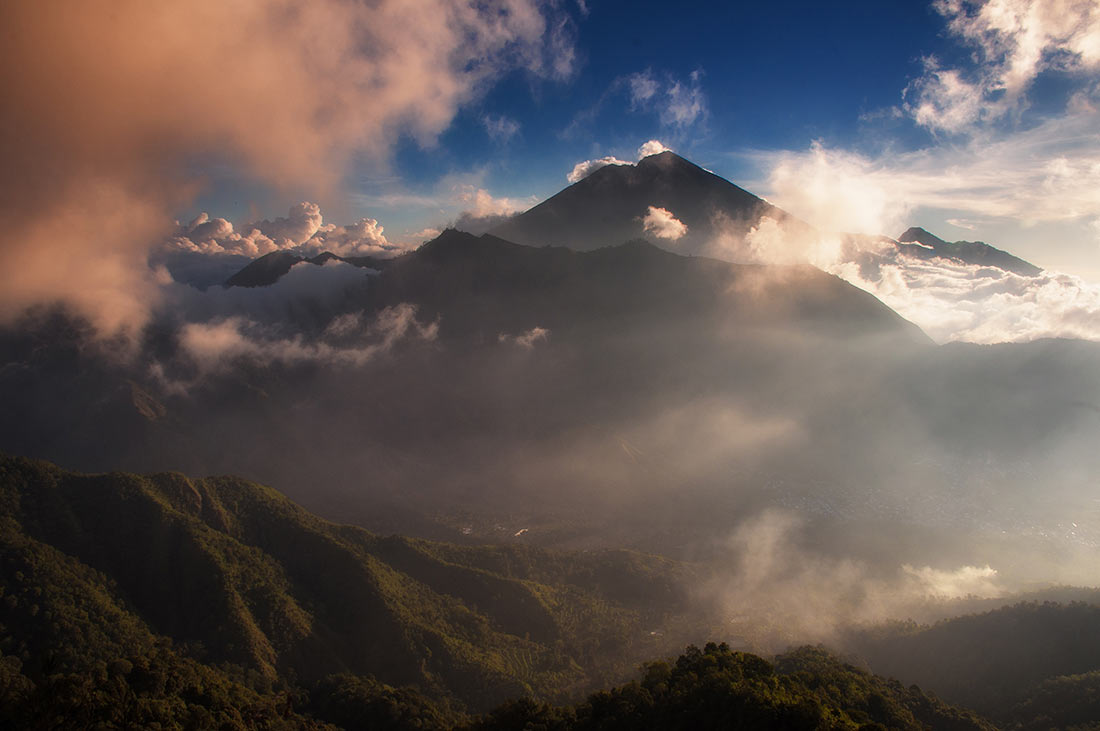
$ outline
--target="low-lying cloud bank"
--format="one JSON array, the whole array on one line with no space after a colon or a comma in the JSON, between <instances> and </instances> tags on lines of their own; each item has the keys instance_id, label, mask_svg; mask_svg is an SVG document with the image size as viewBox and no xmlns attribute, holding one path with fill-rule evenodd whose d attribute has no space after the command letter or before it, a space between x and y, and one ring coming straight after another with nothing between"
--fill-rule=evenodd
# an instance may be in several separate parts
<instances>
[{"instance_id":1,"label":"low-lying cloud bank","mask_svg":"<svg viewBox=\"0 0 1100 731\"><path fill-rule=\"evenodd\" d=\"M971 264L944 258L919 259L901 252L892 241L881 237L813 232L803 226L789 226L770 218L763 218L743 239L733 236L718 238L714 254L730 260L774 264L808 262L869 292L921 328L937 342L959 341L979 343L1021 342L1044 338L1075 338L1100 341L1100 286L1071 275L1046 270L1035 276L1021 276L996 267Z\"/></svg>"}]
</instances>

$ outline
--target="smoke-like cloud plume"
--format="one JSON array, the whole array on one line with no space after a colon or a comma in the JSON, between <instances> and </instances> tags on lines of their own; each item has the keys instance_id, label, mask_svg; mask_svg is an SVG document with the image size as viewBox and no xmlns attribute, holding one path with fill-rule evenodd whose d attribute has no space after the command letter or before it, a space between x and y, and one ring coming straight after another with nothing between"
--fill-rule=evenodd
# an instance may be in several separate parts
<instances>
[{"instance_id":1,"label":"smoke-like cloud plume","mask_svg":"<svg viewBox=\"0 0 1100 731\"><path fill-rule=\"evenodd\" d=\"M0 288L0 318L11 319L26 307L62 299L106 332L131 331L145 321L159 294L158 278L145 262L148 245L168 235L172 212L188 203L202 184L202 165L218 163L269 186L311 190L321 196L339 186L351 151L382 165L394 141L403 134L428 145L448 126L456 111L506 69L521 68L543 77L562 78L572 73L571 22L550 6L531 0L354 3L326 0L303 4L286 0L168 3L117 0L70 3L15 0L0 7L0 25L6 32L0 56L1 127L0 214L8 223L0 241L5 262ZM257 254L273 244L244 230ZM225 233L222 222L206 220L205 234ZM279 231L300 244L304 231ZM280 236L258 229L278 247Z\"/></svg>"}]
</instances>

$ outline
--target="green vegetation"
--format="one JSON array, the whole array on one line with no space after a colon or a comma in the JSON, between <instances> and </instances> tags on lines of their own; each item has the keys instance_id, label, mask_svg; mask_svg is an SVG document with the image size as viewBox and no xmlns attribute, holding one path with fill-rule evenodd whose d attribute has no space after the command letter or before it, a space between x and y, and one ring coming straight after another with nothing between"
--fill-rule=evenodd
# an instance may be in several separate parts
<instances>
[{"instance_id":1,"label":"green vegetation","mask_svg":"<svg viewBox=\"0 0 1100 731\"><path fill-rule=\"evenodd\" d=\"M865 660L873 671L919 684L953 703L973 708L1007 727L1030 729L1049 728L1095 728L1100 722L1100 606L1079 601L1067 604L1026 602L988 612L946 620L927 626L898 622L854 638L847 644Z\"/></svg>"},{"instance_id":2,"label":"green vegetation","mask_svg":"<svg viewBox=\"0 0 1100 731\"><path fill-rule=\"evenodd\" d=\"M621 685L643 659L668 656L702 620L688 613L681 597L698 577L684 564L628 551L558 553L525 546L460 546L372 533L319 519L268 488L236 478L190 479L178 474L75 474L38 461L0 456L0 728L186 728L555 729L717 727L836 729L984 729L988 723L921 691L858 669L817 648L802 648L770 661L720 645L690 648L674 662L648 662L638 680ZM1096 728L1100 711L1100 606L1031 603L922 628L909 622L862 634L853 641L873 669L931 689L949 701L974 707L1010 729Z\"/></svg>"},{"instance_id":3,"label":"green vegetation","mask_svg":"<svg viewBox=\"0 0 1100 731\"><path fill-rule=\"evenodd\" d=\"M648 663L641 680L593 695L577 706L557 708L523 698L502 706L472 726L476 731L515 729L613 729L736 728L759 729L942 729L957 731L994 728L971 713L952 708L914 687L907 690L895 681L886 681L846 664L818 648L805 647L778 658L774 665L755 655L732 651L728 646L709 643L702 649L692 646L674 662Z\"/></svg>"},{"instance_id":4,"label":"green vegetation","mask_svg":"<svg viewBox=\"0 0 1100 731\"><path fill-rule=\"evenodd\" d=\"M318 519L269 488L235 478L192 480L178 474L77 475L38 461L0 457L0 654L0 680L8 716L41 720L51 707L72 716L78 707L91 724L172 723L190 727L231 723L275 727L277 719L296 719L295 708L308 706L314 715L344 719L354 712L434 727L523 694L562 700L628 675L639 660L666 652L673 638L650 632L683 611L675 587L690 576L680 564L624 551L561 555L526 547L457 547L398 537L383 537ZM44 701L58 694L71 698L71 708Z\"/></svg>"}]
</instances>

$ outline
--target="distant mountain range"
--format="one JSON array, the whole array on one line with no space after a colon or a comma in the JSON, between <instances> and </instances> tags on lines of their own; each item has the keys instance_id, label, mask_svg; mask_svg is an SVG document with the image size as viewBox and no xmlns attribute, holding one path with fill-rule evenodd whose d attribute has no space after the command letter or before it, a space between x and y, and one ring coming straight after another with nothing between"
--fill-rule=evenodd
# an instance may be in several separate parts
<instances>
[{"instance_id":1,"label":"distant mountain range","mask_svg":"<svg viewBox=\"0 0 1100 731\"><path fill-rule=\"evenodd\" d=\"M919 227L911 227L897 238L898 249L907 256L920 259L942 258L967 264L999 268L1023 276L1036 276L1042 272L1040 268L1009 253L993 247L983 242L958 241L951 243L947 242Z\"/></svg>"},{"instance_id":2,"label":"distant mountain range","mask_svg":"<svg viewBox=\"0 0 1100 731\"><path fill-rule=\"evenodd\" d=\"M327 251L312 257L303 257L288 251L279 250L269 253L255 259L224 282L226 287L261 287L273 284L290 271L293 266L304 262L312 265L321 266L333 261L341 262L358 267L377 270L384 268L392 259L362 256L356 257L342 257Z\"/></svg>"},{"instance_id":3,"label":"distant mountain range","mask_svg":"<svg viewBox=\"0 0 1100 731\"><path fill-rule=\"evenodd\" d=\"M534 247L549 246L589 251L643 238L675 253L727 257L731 248L720 243L742 239L766 217L782 224L789 233L813 235L813 228L779 208L668 150L642 159L635 165L606 165L543 202L495 227L489 232L498 239ZM896 240L882 237L905 256L920 260L939 258L971 265L996 267L1025 276L1036 276L1042 269L982 242L947 242L920 228L912 227ZM309 259L281 250L256 259L226 281L226 286L265 286L274 282L300 261L319 265L335 259L357 266L381 270L391 260L372 257L340 257L327 252ZM645 219L651 208L660 208L686 228L676 239L663 238L658 228L647 229Z\"/></svg>"}]
</instances>

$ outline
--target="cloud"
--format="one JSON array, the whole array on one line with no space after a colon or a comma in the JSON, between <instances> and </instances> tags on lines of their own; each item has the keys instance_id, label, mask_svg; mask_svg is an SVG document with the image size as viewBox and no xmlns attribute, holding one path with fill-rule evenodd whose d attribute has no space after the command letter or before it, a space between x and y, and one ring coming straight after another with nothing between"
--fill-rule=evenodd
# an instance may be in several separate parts
<instances>
[{"instance_id":1,"label":"cloud","mask_svg":"<svg viewBox=\"0 0 1100 731\"><path fill-rule=\"evenodd\" d=\"M304 256L312 256L325 251L342 256L392 256L405 250L404 246L392 243L386 239L383 228L375 218L362 218L350 225L326 224L319 206L315 203L303 202L291 207L286 217L247 223L242 226L243 234L236 231L232 223L222 218L211 219L207 213L202 213L167 239L164 248L214 256L221 255L247 256L253 258L279 250L285 250Z\"/></svg>"},{"instance_id":2,"label":"cloud","mask_svg":"<svg viewBox=\"0 0 1100 731\"><path fill-rule=\"evenodd\" d=\"M864 562L808 550L803 544L806 525L804 520L785 510L770 509L753 516L733 532L723 547L729 557L727 570L719 573L702 589L704 599L717 603L728 623L728 630L758 650L778 651L793 643L834 641L844 629L904 616L932 602L971 597L999 597L1006 593L998 582L998 571L988 566L962 566L951 570L901 565L893 574L874 572Z\"/></svg>"},{"instance_id":3,"label":"cloud","mask_svg":"<svg viewBox=\"0 0 1100 731\"><path fill-rule=\"evenodd\" d=\"M946 19L949 32L976 51L972 67L967 70L941 68L937 58L925 58L925 72L907 87L905 107L917 123L932 130L953 133L965 131L977 123L989 122L1022 110L1026 103L1026 94L1043 72L1056 71L1078 76L1083 81L1100 67L1100 7L1090 0L987 0L975 3L964 0L936 0L932 6Z\"/></svg>"},{"instance_id":4,"label":"cloud","mask_svg":"<svg viewBox=\"0 0 1100 731\"><path fill-rule=\"evenodd\" d=\"M502 115L497 117L493 117L489 115L482 116L482 122L486 129L487 133L491 139L497 142L507 142L518 133L520 129L520 125L516 120Z\"/></svg>"},{"instance_id":5,"label":"cloud","mask_svg":"<svg viewBox=\"0 0 1100 731\"><path fill-rule=\"evenodd\" d=\"M954 570L938 570L928 566L917 568L906 564L901 567L904 574L916 580L918 586L917 590L926 596L942 599L960 599L972 597L985 598L996 598L1004 595L1004 589L997 584L998 572L988 565L982 567L972 566L964 566Z\"/></svg>"},{"instance_id":6,"label":"cloud","mask_svg":"<svg viewBox=\"0 0 1100 731\"><path fill-rule=\"evenodd\" d=\"M639 147L637 154L639 160L649 156L658 154L667 151L672 150L660 141L655 139L651 139Z\"/></svg>"},{"instance_id":7,"label":"cloud","mask_svg":"<svg viewBox=\"0 0 1100 731\"><path fill-rule=\"evenodd\" d=\"M1100 341L1100 287L1070 275L1047 270L1036 276L1020 276L995 267L967 264L943 258L924 259L911 257L898 250L891 240L880 236L856 236L820 231L798 224L765 217L742 238L735 233L718 235L710 254L730 261L775 264L810 263L869 292L917 326L937 342L960 341L979 343L1022 342L1043 338L1074 338Z\"/></svg>"},{"instance_id":8,"label":"cloud","mask_svg":"<svg viewBox=\"0 0 1100 731\"><path fill-rule=\"evenodd\" d=\"M503 333L499 334L498 341L502 343L512 343L524 349L529 350L533 349L536 343L547 340L550 334L548 329L536 326L525 332L515 335L511 335Z\"/></svg>"},{"instance_id":9,"label":"cloud","mask_svg":"<svg viewBox=\"0 0 1100 731\"><path fill-rule=\"evenodd\" d=\"M888 152L875 157L848 150L831 149L816 141L807 151L758 153L758 159L770 172L765 185L770 201L822 229L879 233L902 230L912 210L923 208L988 219L1009 219L1022 226L1038 223L1100 218L1100 112L1085 111L1044 121L1033 128L993 138L975 139L960 145L945 145L900 153Z\"/></svg>"},{"instance_id":10,"label":"cloud","mask_svg":"<svg viewBox=\"0 0 1100 731\"><path fill-rule=\"evenodd\" d=\"M648 103L658 95L661 85L653 76L651 71L646 71L633 74L627 77L626 81L629 91L632 108L640 107Z\"/></svg>"},{"instance_id":11,"label":"cloud","mask_svg":"<svg viewBox=\"0 0 1100 731\"><path fill-rule=\"evenodd\" d=\"M438 331L436 323L425 324L417 320L415 307L407 303L384 309L372 318L367 318L362 312L345 314L333 319L319 339L309 340L300 335L288 338L278 337L258 323L241 316L235 316L213 321L186 323L179 331L179 346L198 371L198 378L221 372L242 361L255 361L269 364L294 365L309 362L318 362L339 366L359 366L386 352L402 339L434 340Z\"/></svg>"},{"instance_id":12,"label":"cloud","mask_svg":"<svg viewBox=\"0 0 1100 731\"><path fill-rule=\"evenodd\" d=\"M613 156L606 156L598 159L588 160L577 163L567 177L568 182L575 183L587 177L600 168L610 165L631 165L632 163L617 158Z\"/></svg>"},{"instance_id":13,"label":"cloud","mask_svg":"<svg viewBox=\"0 0 1100 731\"><path fill-rule=\"evenodd\" d=\"M303 4L286 0L197 0L183 4L93 1L65 7L25 0L13 0L0 7L0 23L11 35L0 51L0 125L7 131L0 140L0 215L10 223L0 241L6 264L0 280L0 318L11 319L28 306L63 299L106 331L133 330L145 321L160 292L155 275L144 263L149 245L170 233L171 212L187 206L203 181L194 161L208 160L265 186L306 188L322 196L339 186L350 154L383 166L395 141L404 135L426 146L448 127L458 108L479 96L502 72L518 68L543 78L562 79L573 71L572 22L555 7L526 0L477 3L466 0L360 3L325 0Z\"/></svg>"},{"instance_id":14,"label":"cloud","mask_svg":"<svg viewBox=\"0 0 1100 731\"><path fill-rule=\"evenodd\" d=\"M608 165L632 165L632 163L610 155L601 158L588 160L577 163L566 177L569 183L576 183L590 175L597 170ZM671 149L658 140L652 139L640 145L637 151L637 159L640 160L645 157L667 151Z\"/></svg>"},{"instance_id":15,"label":"cloud","mask_svg":"<svg viewBox=\"0 0 1100 731\"><path fill-rule=\"evenodd\" d=\"M629 97L631 110L656 111L662 125L683 129L705 119L708 112L708 105L701 84L703 73L700 68L689 74L686 80L677 79L670 74L665 74L663 79L659 79L652 71L648 70L629 75L619 83L625 83Z\"/></svg>"},{"instance_id":16,"label":"cloud","mask_svg":"<svg viewBox=\"0 0 1100 731\"><path fill-rule=\"evenodd\" d=\"M488 190L470 185L462 185L457 188L456 200L467 208L452 222L451 226L460 230L479 235L511 218L516 214L530 208L537 200L533 197L523 198L495 197Z\"/></svg>"},{"instance_id":17,"label":"cloud","mask_svg":"<svg viewBox=\"0 0 1100 731\"><path fill-rule=\"evenodd\" d=\"M991 267L962 264L941 259L924 261L889 255L869 271L854 261L836 262L824 268L871 293L921 328L937 342L960 341L979 343L1022 342L1043 338L1073 338L1100 341L1100 287L1068 274L1047 271L1036 277L1024 277Z\"/></svg>"},{"instance_id":18,"label":"cloud","mask_svg":"<svg viewBox=\"0 0 1100 731\"><path fill-rule=\"evenodd\" d=\"M666 91L666 102L660 111L661 123L680 128L690 126L703 119L707 113L707 102L701 87L702 70L696 70L691 73L687 82L674 81Z\"/></svg>"},{"instance_id":19,"label":"cloud","mask_svg":"<svg viewBox=\"0 0 1100 731\"><path fill-rule=\"evenodd\" d=\"M646 214L642 219L644 231L652 234L658 238L670 240L678 240L687 233L687 226L680 221L667 209L649 206Z\"/></svg>"}]
</instances>

